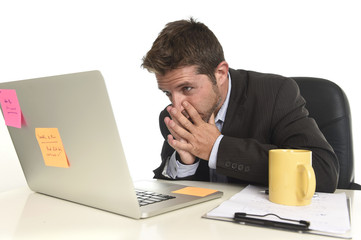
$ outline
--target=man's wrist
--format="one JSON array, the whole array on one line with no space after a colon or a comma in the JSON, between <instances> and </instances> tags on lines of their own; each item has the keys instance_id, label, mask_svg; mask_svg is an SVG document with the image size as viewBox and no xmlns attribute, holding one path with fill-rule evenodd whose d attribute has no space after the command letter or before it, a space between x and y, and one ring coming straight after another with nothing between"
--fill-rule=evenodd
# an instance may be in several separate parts
<instances>
[{"instance_id":1,"label":"man's wrist","mask_svg":"<svg viewBox=\"0 0 361 240\"><path fill-rule=\"evenodd\" d=\"M163 173L164 176L174 179L178 178L182 178L194 175L199 165L199 160L194 163L195 164L186 165L182 163L176 159L176 150L168 159L164 170Z\"/></svg>"},{"instance_id":2,"label":"man's wrist","mask_svg":"<svg viewBox=\"0 0 361 240\"><path fill-rule=\"evenodd\" d=\"M223 137L223 135L220 135L216 140L214 144L211 152L210 157L208 164L208 166L212 169L216 169L217 159L218 151L220 143Z\"/></svg>"},{"instance_id":3,"label":"man's wrist","mask_svg":"<svg viewBox=\"0 0 361 240\"><path fill-rule=\"evenodd\" d=\"M191 164L187 164L183 162L178 152L177 151L175 157L178 162L184 165L191 165L197 163L199 160L199 158L195 157L195 161Z\"/></svg>"}]
</instances>

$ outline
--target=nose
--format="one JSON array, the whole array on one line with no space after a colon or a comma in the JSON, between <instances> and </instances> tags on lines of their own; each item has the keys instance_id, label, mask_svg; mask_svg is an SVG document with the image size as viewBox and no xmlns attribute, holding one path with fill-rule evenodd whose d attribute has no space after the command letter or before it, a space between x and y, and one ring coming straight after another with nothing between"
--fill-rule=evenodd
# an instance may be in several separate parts
<instances>
[{"instance_id":1,"label":"nose","mask_svg":"<svg viewBox=\"0 0 361 240\"><path fill-rule=\"evenodd\" d=\"M182 104L185 100L185 97L184 96L180 94L175 93L173 94L172 95L171 101L173 106L174 107L180 111L183 111L184 109L182 105Z\"/></svg>"}]
</instances>

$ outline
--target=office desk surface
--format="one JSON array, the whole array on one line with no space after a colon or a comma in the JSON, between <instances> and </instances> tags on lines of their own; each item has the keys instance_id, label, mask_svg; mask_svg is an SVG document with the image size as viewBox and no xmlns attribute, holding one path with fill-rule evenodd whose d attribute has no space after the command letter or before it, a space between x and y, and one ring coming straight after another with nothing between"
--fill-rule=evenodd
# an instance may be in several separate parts
<instances>
[{"instance_id":1,"label":"office desk surface","mask_svg":"<svg viewBox=\"0 0 361 240\"><path fill-rule=\"evenodd\" d=\"M0 239L68 239L142 239L173 240L178 239L205 239L210 240L215 239L219 240L226 239L308 239L333 239L328 237L262 228L201 218L201 216L216 207L222 202L228 199L243 188L244 186L214 183L184 181L180 183L193 186L206 187L220 190L224 192L224 197L214 200L171 212L147 219L135 220L111 213L32 192L27 187L0 193ZM361 212L361 191L344 190L352 200L352 213L353 239L361 239L361 214L356 214Z\"/></svg>"}]
</instances>

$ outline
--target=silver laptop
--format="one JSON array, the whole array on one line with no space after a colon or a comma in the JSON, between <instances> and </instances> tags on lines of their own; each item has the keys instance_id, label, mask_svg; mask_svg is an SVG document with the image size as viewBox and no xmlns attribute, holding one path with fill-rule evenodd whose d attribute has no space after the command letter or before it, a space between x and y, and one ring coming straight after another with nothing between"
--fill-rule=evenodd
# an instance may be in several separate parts
<instances>
[{"instance_id":1,"label":"silver laptop","mask_svg":"<svg viewBox=\"0 0 361 240\"><path fill-rule=\"evenodd\" d=\"M171 181L145 181L133 183L128 168L103 77L99 71L85 72L3 83L0 83L0 89L15 89L24 120L20 128L7 126L29 187L33 191L137 219L152 216L205 201L221 197L223 192L206 189L201 189L178 185ZM66 158L65 166L49 165L48 153L42 147L41 136L35 133L40 130L57 130ZM143 189L146 193L138 193L138 198L135 192Z\"/></svg>"}]
</instances>

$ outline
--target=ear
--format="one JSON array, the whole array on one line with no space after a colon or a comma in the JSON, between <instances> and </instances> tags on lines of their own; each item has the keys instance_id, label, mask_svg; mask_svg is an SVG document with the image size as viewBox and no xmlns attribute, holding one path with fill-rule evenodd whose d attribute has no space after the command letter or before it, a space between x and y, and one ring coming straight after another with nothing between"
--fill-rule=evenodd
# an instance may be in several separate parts
<instances>
[{"instance_id":1,"label":"ear","mask_svg":"<svg viewBox=\"0 0 361 240\"><path fill-rule=\"evenodd\" d=\"M228 81L228 75L229 67L227 62L226 61L222 61L216 68L215 73L215 78L216 76L218 86L220 86L224 84L227 79Z\"/></svg>"}]
</instances>

